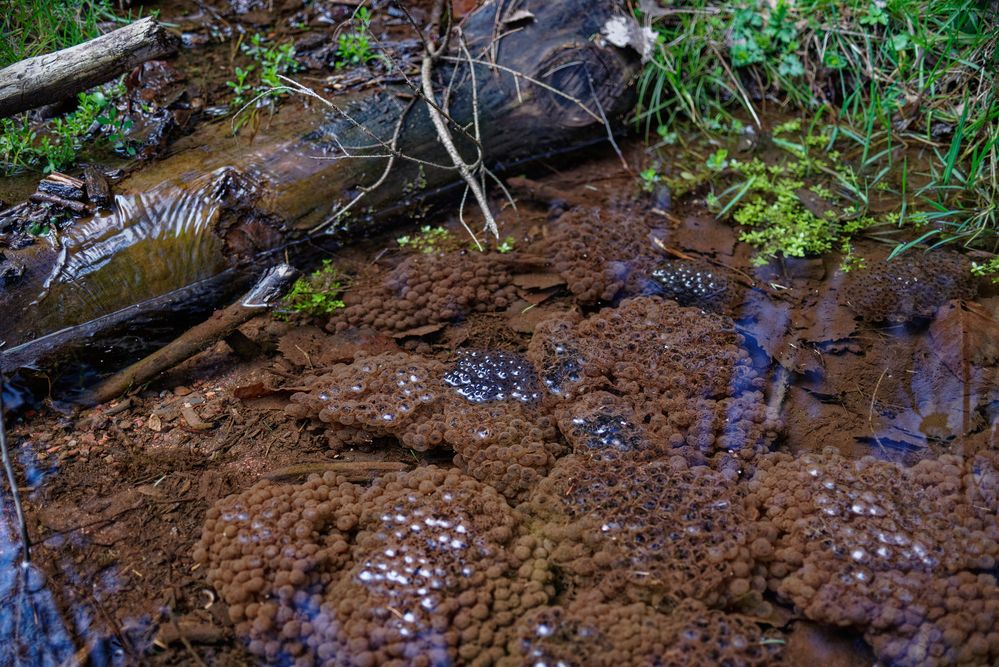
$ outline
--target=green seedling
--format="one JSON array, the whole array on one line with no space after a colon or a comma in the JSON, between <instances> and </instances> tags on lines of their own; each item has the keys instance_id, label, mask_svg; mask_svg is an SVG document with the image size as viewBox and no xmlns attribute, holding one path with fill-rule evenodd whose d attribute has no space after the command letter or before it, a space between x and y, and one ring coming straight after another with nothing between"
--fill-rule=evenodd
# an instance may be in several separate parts
<instances>
[{"instance_id":1,"label":"green seedling","mask_svg":"<svg viewBox=\"0 0 999 667\"><path fill-rule=\"evenodd\" d=\"M342 33L338 36L336 59L335 65L337 69L364 64L379 57L372 48L369 33L369 28L372 16L368 7L361 6L355 12L351 21L351 28L348 32Z\"/></svg>"},{"instance_id":2,"label":"green seedling","mask_svg":"<svg viewBox=\"0 0 999 667\"><path fill-rule=\"evenodd\" d=\"M346 306L341 297L349 282L344 275L333 265L331 260L324 260L321 267L309 275L298 279L287 294L283 297L279 306L274 312L278 319L287 320L293 315L301 315L307 317L319 317L331 314Z\"/></svg>"},{"instance_id":3,"label":"green seedling","mask_svg":"<svg viewBox=\"0 0 999 667\"><path fill-rule=\"evenodd\" d=\"M655 188L656 184L660 182L661 178L655 167L649 167L639 173L639 177L641 185L643 191L648 192L652 192Z\"/></svg>"}]
</instances>

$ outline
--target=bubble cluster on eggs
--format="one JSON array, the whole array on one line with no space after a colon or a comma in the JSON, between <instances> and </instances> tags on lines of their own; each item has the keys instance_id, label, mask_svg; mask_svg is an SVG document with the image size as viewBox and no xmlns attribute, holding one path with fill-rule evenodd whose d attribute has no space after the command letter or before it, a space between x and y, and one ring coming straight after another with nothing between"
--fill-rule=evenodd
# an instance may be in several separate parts
<instances>
[{"instance_id":1,"label":"bubble cluster on eggs","mask_svg":"<svg viewBox=\"0 0 999 667\"><path fill-rule=\"evenodd\" d=\"M458 394L473 403L480 403L513 399L527 404L538 400L541 396L535 371L529 362L519 355L502 351L472 351L464 354L459 360L455 367L444 375L444 382L455 389Z\"/></svg>"}]
</instances>

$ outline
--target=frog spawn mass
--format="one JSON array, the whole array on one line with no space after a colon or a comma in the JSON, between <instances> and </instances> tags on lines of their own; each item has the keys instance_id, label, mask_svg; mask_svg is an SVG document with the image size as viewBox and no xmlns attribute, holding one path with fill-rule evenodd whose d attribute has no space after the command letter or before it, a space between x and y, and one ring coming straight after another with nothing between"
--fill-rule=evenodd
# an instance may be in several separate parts
<instances>
[{"instance_id":1,"label":"frog spawn mass","mask_svg":"<svg viewBox=\"0 0 999 667\"><path fill-rule=\"evenodd\" d=\"M781 428L777 412L766 407L761 389L763 381L753 368L742 339L728 318L681 306L657 297L636 297L585 319L574 313L556 316L539 324L527 353L538 369L551 397L568 406L593 391L606 391L621 397L658 447L684 457L692 465L711 465L731 478L751 472L752 462L774 442Z\"/></svg>"},{"instance_id":2,"label":"frog spawn mass","mask_svg":"<svg viewBox=\"0 0 999 667\"><path fill-rule=\"evenodd\" d=\"M869 458L851 461L832 450L821 454L795 458L782 454L766 456L754 478L747 483L747 508L753 519L753 553L766 572L769 588L793 604L812 620L860 629L883 661L899 665L962 665L995 664L999 659L999 586L993 573L999 556L999 458L995 454L925 460L910 468Z\"/></svg>"},{"instance_id":3,"label":"frog spawn mass","mask_svg":"<svg viewBox=\"0 0 999 667\"><path fill-rule=\"evenodd\" d=\"M518 534L519 517L498 493L459 472L428 467L402 475L388 475L366 490L327 474L300 485L279 485L264 481L244 493L226 498L210 511L194 558L207 568L208 582L219 591L239 632L249 637L249 650L273 663L341 665L420 665L489 662L498 657L507 628L528 610L547 602L552 592L545 563L535 558L535 540Z\"/></svg>"},{"instance_id":4,"label":"frog spawn mass","mask_svg":"<svg viewBox=\"0 0 999 667\"><path fill-rule=\"evenodd\" d=\"M912 252L889 261L882 261L850 273L845 288L845 301L862 319L872 322L902 323L917 318L932 318L937 309L949 300L972 298L977 292L975 280L970 271L971 263L964 255L951 251L939 250L931 253Z\"/></svg>"},{"instance_id":5,"label":"frog spawn mass","mask_svg":"<svg viewBox=\"0 0 999 667\"><path fill-rule=\"evenodd\" d=\"M351 364L339 365L317 380L318 390L294 394L286 412L296 418L316 417L327 424L330 440L334 446L370 445L380 438L394 438L412 450L451 449L457 465L474 477L490 483L512 500L524 499L532 486L546 473L564 448L556 442L555 422L531 403L538 396L535 372L522 358L503 352L469 353L450 368L439 362L408 353L396 352L370 356L360 356Z\"/></svg>"},{"instance_id":6,"label":"frog spawn mass","mask_svg":"<svg viewBox=\"0 0 999 667\"><path fill-rule=\"evenodd\" d=\"M305 664L470 664L530 665L636 664L657 658L660 664L779 664L780 634L739 613L759 615L764 591L819 622L852 627L864 634L882 660L895 664L989 664L999 660L996 632L995 527L978 507L995 511L995 461L943 460L906 468L826 457L809 460L767 453L781 429L731 320L708 312L703 300L688 308L664 295L631 298L585 318L577 313L558 314L538 326L524 358L508 352L476 351L449 362L398 352L359 357L329 370L311 391L295 394L287 414L325 423L333 446L374 445L391 438L417 451L450 450L458 470L423 469L382 478L368 490L328 476L292 487L265 482L211 510L197 555L252 651L273 662ZM480 281L453 299L419 274L426 269L446 273L448 261L413 259L382 283L368 313L360 306L333 319L337 330L361 324L394 331L504 307L512 296L502 272L497 279L477 264L468 278ZM579 303L593 303L640 291L637 276L657 258L605 247L595 262L568 234L554 235L560 269Z\"/></svg>"},{"instance_id":7,"label":"frog spawn mass","mask_svg":"<svg viewBox=\"0 0 999 667\"><path fill-rule=\"evenodd\" d=\"M660 265L650 273L651 280L647 289L652 293L675 301L684 306L696 306L713 311L722 311L732 298L732 287L728 280L706 266L689 260L675 260Z\"/></svg>"}]
</instances>

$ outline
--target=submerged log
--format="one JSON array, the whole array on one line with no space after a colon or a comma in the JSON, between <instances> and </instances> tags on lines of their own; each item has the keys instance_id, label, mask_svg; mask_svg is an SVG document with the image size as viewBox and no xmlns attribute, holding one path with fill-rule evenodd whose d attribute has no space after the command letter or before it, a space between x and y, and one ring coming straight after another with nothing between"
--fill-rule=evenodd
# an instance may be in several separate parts
<instances>
[{"instance_id":1,"label":"submerged log","mask_svg":"<svg viewBox=\"0 0 999 667\"><path fill-rule=\"evenodd\" d=\"M27 268L19 282L0 290L0 310L15 316L0 318L0 340L8 341L0 368L55 365L54 353L83 344L109 351L120 344L102 337L159 310L177 290L184 290L184 308L202 308L199 320L222 300L246 289L256 273L286 256L301 261L319 245L337 247L385 220L448 192L460 193L461 179L451 162L441 146L425 107L409 87L333 98L334 110L313 103L305 114L297 100L288 101L251 137L227 137L229 126L207 125L177 144L171 157L149 166L116 185L111 210L79 220L31 247L5 253ZM626 12L615 0L576 0L564 2L492 0L467 17L461 27L467 47L443 58L434 79L438 92L453 81L446 110L459 148L469 163L476 159L474 144L457 128L470 128L477 104L484 160L496 171L557 152L588 145L607 136L603 118L618 119L631 107L631 85L638 68L636 55L595 40L609 18ZM392 152L396 154L389 177L383 177Z\"/></svg>"},{"instance_id":2,"label":"submerged log","mask_svg":"<svg viewBox=\"0 0 999 667\"><path fill-rule=\"evenodd\" d=\"M179 40L155 20L147 17L84 43L52 53L25 59L0 70L0 118L23 111L66 99L95 86L106 82L146 61L164 57L175 51Z\"/></svg>"}]
</instances>

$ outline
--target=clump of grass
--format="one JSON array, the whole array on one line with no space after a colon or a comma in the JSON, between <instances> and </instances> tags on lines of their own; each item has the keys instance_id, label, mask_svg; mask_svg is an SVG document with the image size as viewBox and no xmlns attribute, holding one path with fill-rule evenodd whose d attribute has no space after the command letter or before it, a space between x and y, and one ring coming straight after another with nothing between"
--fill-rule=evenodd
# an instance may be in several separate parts
<instances>
[{"instance_id":1,"label":"clump of grass","mask_svg":"<svg viewBox=\"0 0 999 667\"><path fill-rule=\"evenodd\" d=\"M84 146L89 143L98 148L109 148L130 156L135 154L135 147L128 142L126 135L132 124L131 120L119 113L116 103L125 96L125 86L120 82L78 95L76 110L37 126L33 126L26 114L0 120L0 173L7 175L30 170L39 170L45 173L61 170L73 165Z\"/></svg>"},{"instance_id":2,"label":"clump of grass","mask_svg":"<svg viewBox=\"0 0 999 667\"><path fill-rule=\"evenodd\" d=\"M324 260L321 267L309 275L298 278L274 312L278 319L287 320L294 315L300 315L308 317L318 317L331 314L346 306L341 296L349 283L346 276L333 265L331 260Z\"/></svg>"},{"instance_id":3,"label":"clump of grass","mask_svg":"<svg viewBox=\"0 0 999 667\"><path fill-rule=\"evenodd\" d=\"M76 45L100 35L99 23L116 19L110 0L36 0L5 3L3 12L0 12L0 67L4 67L25 58L54 51Z\"/></svg>"},{"instance_id":4,"label":"clump of grass","mask_svg":"<svg viewBox=\"0 0 999 667\"><path fill-rule=\"evenodd\" d=\"M853 186L863 200L870 183L884 180L884 170L912 172L902 176L900 224L926 226L914 241L897 247L900 252L917 243L961 243L995 250L999 243L999 180L995 166L999 151L999 29L997 4L963 0L849 0L837 4L821 0L776 1L646 0L642 17L656 31L658 42L654 57L644 70L639 85L641 103L635 118L650 134L654 128L660 137L667 136L683 118L712 134L736 129L735 113L746 114L760 127L764 99L816 115L829 114L835 129L832 139L854 142L857 167ZM919 160L906 161L913 151L923 153Z\"/></svg>"}]
</instances>

